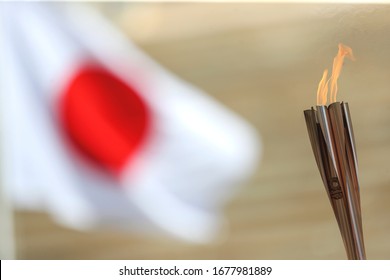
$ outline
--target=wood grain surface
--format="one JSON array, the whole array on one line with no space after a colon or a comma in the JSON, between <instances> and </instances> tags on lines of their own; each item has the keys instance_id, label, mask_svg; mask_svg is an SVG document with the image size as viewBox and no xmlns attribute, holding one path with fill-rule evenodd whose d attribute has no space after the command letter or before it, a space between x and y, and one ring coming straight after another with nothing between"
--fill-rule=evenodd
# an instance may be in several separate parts
<instances>
[{"instance_id":1,"label":"wood grain surface","mask_svg":"<svg viewBox=\"0 0 390 280\"><path fill-rule=\"evenodd\" d=\"M175 4L171 3L147 4L126 3L110 4L91 4L99 9L152 57L177 75L205 91L222 103L248 120L260 133L263 146L263 156L255 174L242 186L242 190L225 209L230 226L217 242L206 245L191 245L172 240L151 239L126 233L108 231L78 232L55 225L46 214L16 212L17 257L22 259L346 259L340 234L312 154L303 116L303 110L315 105L315 92L324 68L330 68L339 41L353 47L357 59L354 63L347 60L339 81L339 100L349 102L354 126L359 161L363 220L367 257L371 259L390 259L390 6L294 4L213 4L209 3Z\"/></svg>"}]
</instances>

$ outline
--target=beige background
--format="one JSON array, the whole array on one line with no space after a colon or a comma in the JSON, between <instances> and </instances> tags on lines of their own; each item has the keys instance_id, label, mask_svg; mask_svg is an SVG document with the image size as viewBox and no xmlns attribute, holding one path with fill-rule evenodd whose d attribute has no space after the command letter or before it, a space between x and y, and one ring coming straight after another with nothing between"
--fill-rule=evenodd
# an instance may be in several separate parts
<instances>
[{"instance_id":1,"label":"beige background","mask_svg":"<svg viewBox=\"0 0 390 280\"><path fill-rule=\"evenodd\" d=\"M152 4L92 4L98 8L155 59L179 76L201 88L252 123L261 134L264 147L263 159L254 176L243 186L242 190L226 209L231 229L219 242L207 245L184 244L176 241L150 239L125 233L107 232L81 233L57 226L45 214L16 212L17 257L24 259L258 259L346 259L338 228L312 155L302 111L314 105L317 84L325 67L330 67L340 41L353 47L357 61L346 63L339 84L339 100L349 101L353 120L359 157L363 221L368 259L390 259L390 253L390 10L390 6L291 4Z\"/></svg>"}]
</instances>

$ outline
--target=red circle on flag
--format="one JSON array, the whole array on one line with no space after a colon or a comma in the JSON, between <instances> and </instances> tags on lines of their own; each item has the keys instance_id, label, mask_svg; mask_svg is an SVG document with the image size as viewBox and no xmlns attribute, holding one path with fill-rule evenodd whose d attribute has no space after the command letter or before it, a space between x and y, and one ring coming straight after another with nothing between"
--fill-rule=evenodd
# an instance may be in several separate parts
<instances>
[{"instance_id":1,"label":"red circle on flag","mask_svg":"<svg viewBox=\"0 0 390 280\"><path fill-rule=\"evenodd\" d=\"M147 105L138 92L130 85L126 83L107 70L99 66L88 65L80 69L73 77L62 96L60 104L61 116L66 132L79 151L93 161L117 175L123 168L130 161L145 139L150 123L150 114Z\"/></svg>"}]
</instances>

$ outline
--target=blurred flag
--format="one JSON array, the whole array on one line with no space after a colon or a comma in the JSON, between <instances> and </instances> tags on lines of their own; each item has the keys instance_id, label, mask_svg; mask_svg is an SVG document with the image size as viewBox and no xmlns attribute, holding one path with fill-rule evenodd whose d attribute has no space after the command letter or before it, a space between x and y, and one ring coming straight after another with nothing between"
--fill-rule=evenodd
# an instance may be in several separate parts
<instances>
[{"instance_id":1,"label":"blurred flag","mask_svg":"<svg viewBox=\"0 0 390 280\"><path fill-rule=\"evenodd\" d=\"M159 234L164 233L195 242L203 242L213 238L223 224L221 210L236 188L254 169L259 153L258 139L253 129L240 118L197 89L177 78L150 59L93 10L81 5L36 3L2 3L3 20L1 102L3 182L16 206L36 210L46 210L60 223L78 229L86 229L107 226Z\"/></svg>"}]
</instances>

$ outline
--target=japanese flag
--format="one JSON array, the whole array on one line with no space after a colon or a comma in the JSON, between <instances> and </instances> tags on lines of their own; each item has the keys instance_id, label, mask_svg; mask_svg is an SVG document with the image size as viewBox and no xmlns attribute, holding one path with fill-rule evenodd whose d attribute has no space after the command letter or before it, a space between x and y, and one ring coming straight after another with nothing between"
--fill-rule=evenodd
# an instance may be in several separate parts
<instances>
[{"instance_id":1,"label":"japanese flag","mask_svg":"<svg viewBox=\"0 0 390 280\"><path fill-rule=\"evenodd\" d=\"M61 224L80 229L103 227L114 227L146 233L165 234L195 242L205 242L214 237L225 223L222 214L223 206L241 183L254 170L259 154L259 142L256 133L247 123L196 88L179 79L154 62L96 12L83 6L36 3L2 3L2 35L1 112L3 184L17 207L47 211Z\"/></svg>"}]
</instances>

